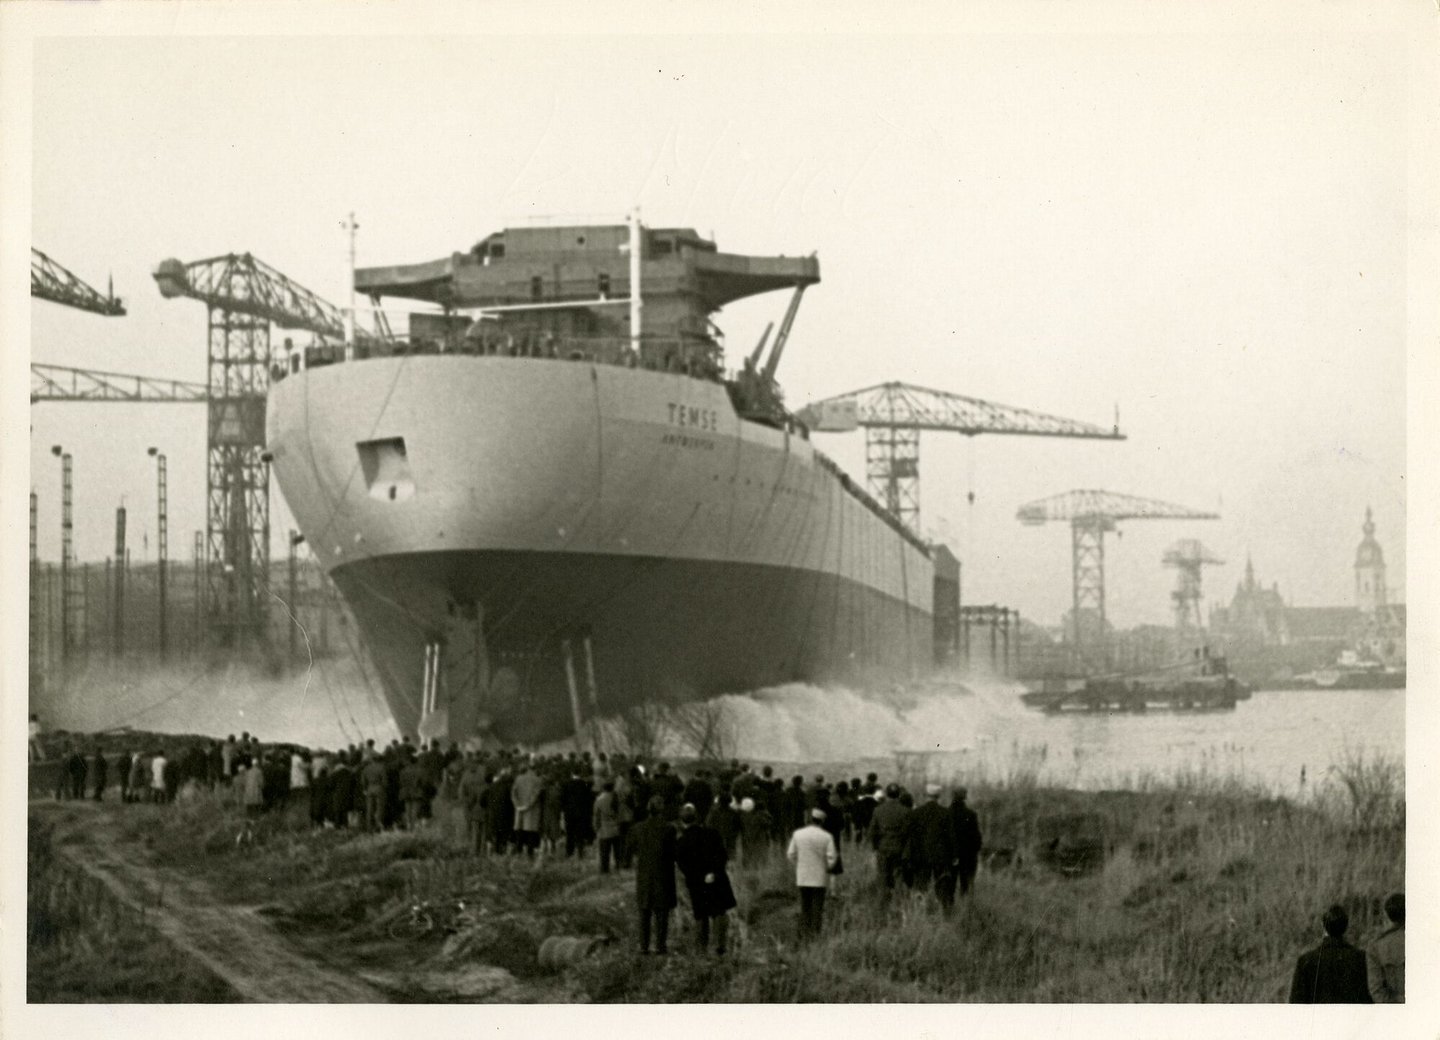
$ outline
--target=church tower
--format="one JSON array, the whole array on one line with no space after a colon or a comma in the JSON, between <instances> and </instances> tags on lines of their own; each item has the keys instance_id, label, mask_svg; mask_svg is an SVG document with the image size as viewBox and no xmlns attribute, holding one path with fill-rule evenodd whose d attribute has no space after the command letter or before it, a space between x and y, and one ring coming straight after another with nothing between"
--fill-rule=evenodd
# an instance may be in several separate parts
<instances>
[{"instance_id":1,"label":"church tower","mask_svg":"<svg viewBox=\"0 0 1440 1040\"><path fill-rule=\"evenodd\" d=\"M1374 537L1375 525L1373 521L1371 509L1367 507L1363 531L1364 536L1357 550L1355 566L1356 580L1356 605L1361 612L1372 615L1385 606L1385 567L1383 553L1380 546Z\"/></svg>"}]
</instances>

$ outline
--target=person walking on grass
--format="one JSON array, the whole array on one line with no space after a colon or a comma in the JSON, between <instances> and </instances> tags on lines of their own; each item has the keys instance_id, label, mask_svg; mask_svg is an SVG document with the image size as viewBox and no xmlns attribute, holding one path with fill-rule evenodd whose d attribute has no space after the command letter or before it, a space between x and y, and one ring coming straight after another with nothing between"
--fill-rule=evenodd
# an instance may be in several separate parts
<instances>
[{"instance_id":1,"label":"person walking on grass","mask_svg":"<svg viewBox=\"0 0 1440 1040\"><path fill-rule=\"evenodd\" d=\"M1403 893L1394 893L1385 900L1384 910L1392 925L1372 943L1367 955L1368 988L1374 1003L1405 1003L1404 979L1405 969L1405 899Z\"/></svg>"},{"instance_id":2,"label":"person walking on grass","mask_svg":"<svg viewBox=\"0 0 1440 1040\"><path fill-rule=\"evenodd\" d=\"M811 813L811 823L793 832L787 851L787 859L795 870L796 882L800 897L799 940L804 943L818 937L822 930L825 899L830 879L830 871L836 866L839 858L834 839L824 826L825 812L817 807Z\"/></svg>"},{"instance_id":3,"label":"person walking on grass","mask_svg":"<svg viewBox=\"0 0 1440 1040\"><path fill-rule=\"evenodd\" d=\"M922 892L933 886L942 910L947 916L953 911L959 855L959 850L950 812L939 805L940 785L932 783L925 787L925 801L911 812L909 855L916 888Z\"/></svg>"},{"instance_id":4,"label":"person walking on grass","mask_svg":"<svg viewBox=\"0 0 1440 1040\"><path fill-rule=\"evenodd\" d=\"M685 879L693 914L698 926L698 945L702 953L708 953L713 920L717 955L725 955L728 930L728 913L737 903L726 869L728 858L723 838L714 827L701 824L697 806L687 803L682 807L680 817L683 828L676 841L676 862Z\"/></svg>"},{"instance_id":5,"label":"person walking on grass","mask_svg":"<svg viewBox=\"0 0 1440 1040\"><path fill-rule=\"evenodd\" d=\"M769 813L763 806L758 806L753 798L746 797L741 800L740 809L741 858L743 866L748 868L760 866L768 860L772 843L772 830L773 822Z\"/></svg>"},{"instance_id":6,"label":"person walking on grass","mask_svg":"<svg viewBox=\"0 0 1440 1040\"><path fill-rule=\"evenodd\" d=\"M257 757L248 767L244 767L239 776L244 808L244 824L236 839L236 845L249 845L255 842L255 824L265 810L264 783L264 771L262 763Z\"/></svg>"},{"instance_id":7,"label":"person walking on grass","mask_svg":"<svg viewBox=\"0 0 1440 1040\"><path fill-rule=\"evenodd\" d=\"M156 751L150 761L151 776L150 781L151 801L158 803L166 802L167 786L166 782L169 763L163 749Z\"/></svg>"},{"instance_id":8,"label":"person walking on grass","mask_svg":"<svg viewBox=\"0 0 1440 1040\"><path fill-rule=\"evenodd\" d=\"M542 785L539 800L539 848L542 856L547 858L559 856L560 842L565 832L562 799L562 783L557 771L564 767L548 764L541 774Z\"/></svg>"},{"instance_id":9,"label":"person walking on grass","mask_svg":"<svg viewBox=\"0 0 1440 1040\"><path fill-rule=\"evenodd\" d=\"M649 955L653 924L656 954L663 955L668 952L668 935L670 914L678 903L675 878L676 858L676 835L673 827L664 817L666 803L662 795L654 795L649 800L646 819L631 828L636 885L636 902L639 921L639 953Z\"/></svg>"},{"instance_id":10,"label":"person walking on grass","mask_svg":"<svg viewBox=\"0 0 1440 1040\"><path fill-rule=\"evenodd\" d=\"M486 821L486 795L490 782L482 762L472 760L467 762L458 784L457 796L463 806L466 823L466 837L472 854L480 856L485 854L487 834Z\"/></svg>"},{"instance_id":11,"label":"person walking on grass","mask_svg":"<svg viewBox=\"0 0 1440 1040\"><path fill-rule=\"evenodd\" d=\"M871 823L871 841L876 853L877 871L882 881L886 899L893 892L897 878L903 874L909 839L911 810L900 801L900 788L892 782L886 789L872 816Z\"/></svg>"},{"instance_id":12,"label":"person walking on grass","mask_svg":"<svg viewBox=\"0 0 1440 1040\"><path fill-rule=\"evenodd\" d=\"M303 752L297 749L292 752L289 761L289 771L288 782L289 798L294 799L304 796L308 796L308 789L311 779L311 763L308 756L308 752Z\"/></svg>"},{"instance_id":13,"label":"person walking on grass","mask_svg":"<svg viewBox=\"0 0 1440 1040\"><path fill-rule=\"evenodd\" d=\"M89 764L89 778L93 791L93 797L95 801L102 801L108 781L108 761L103 751L97 745Z\"/></svg>"},{"instance_id":14,"label":"person walking on grass","mask_svg":"<svg viewBox=\"0 0 1440 1040\"><path fill-rule=\"evenodd\" d=\"M399 796L404 808L404 825L406 830L412 832L419 828L423 821L426 783L424 768L414 755L410 753L399 771Z\"/></svg>"},{"instance_id":15,"label":"person walking on grass","mask_svg":"<svg viewBox=\"0 0 1440 1040\"><path fill-rule=\"evenodd\" d=\"M388 776L384 761L377 755L371 755L360 772L360 784L364 799L364 828L370 832L380 832L383 828Z\"/></svg>"},{"instance_id":16,"label":"person walking on grass","mask_svg":"<svg viewBox=\"0 0 1440 1040\"><path fill-rule=\"evenodd\" d=\"M129 790L131 771L133 764L132 754L127 750L122 752L118 760L116 770L121 799L121 803L128 803L130 799Z\"/></svg>"},{"instance_id":17,"label":"person walking on grass","mask_svg":"<svg viewBox=\"0 0 1440 1040\"><path fill-rule=\"evenodd\" d=\"M220 779L223 784L228 786L234 778L241 749L234 735L230 733L220 748L221 758L221 766Z\"/></svg>"},{"instance_id":18,"label":"person walking on grass","mask_svg":"<svg viewBox=\"0 0 1440 1040\"><path fill-rule=\"evenodd\" d=\"M539 849L542 818L541 798L545 783L534 769L533 763L527 762L524 771L515 778L510 794L514 812L514 827L518 844L531 859Z\"/></svg>"},{"instance_id":19,"label":"person walking on grass","mask_svg":"<svg viewBox=\"0 0 1440 1040\"><path fill-rule=\"evenodd\" d=\"M595 775L593 766L582 762L572 767L571 776L559 787L559 806L563 820L566 858L584 855L594 839L594 805L596 797L592 784Z\"/></svg>"},{"instance_id":20,"label":"person walking on grass","mask_svg":"<svg viewBox=\"0 0 1440 1040\"><path fill-rule=\"evenodd\" d=\"M87 770L86 759L79 747L73 746L66 760L66 766L69 779L69 795L72 800L83 800L85 796L85 785Z\"/></svg>"},{"instance_id":21,"label":"person walking on grass","mask_svg":"<svg viewBox=\"0 0 1440 1040\"><path fill-rule=\"evenodd\" d=\"M43 739L43 727L37 714L32 713L29 718L28 735L29 761L33 763L42 761L46 758Z\"/></svg>"},{"instance_id":22,"label":"person walking on grass","mask_svg":"<svg viewBox=\"0 0 1440 1040\"><path fill-rule=\"evenodd\" d=\"M620 865L619 849L620 835L620 806L613 779L603 779L601 793L595 798L591 811L591 824L598 841L600 873L609 873L612 856L618 870Z\"/></svg>"},{"instance_id":23,"label":"person walking on grass","mask_svg":"<svg viewBox=\"0 0 1440 1040\"><path fill-rule=\"evenodd\" d=\"M729 790L722 788L704 821L705 825L714 829L719 833L724 843L728 859L734 859L740 836L740 817L735 800Z\"/></svg>"},{"instance_id":24,"label":"person walking on grass","mask_svg":"<svg viewBox=\"0 0 1440 1040\"><path fill-rule=\"evenodd\" d=\"M145 792L148 786L148 778L149 772L146 757L142 752L137 751L132 754L128 786L129 792L129 802L139 802L145 799Z\"/></svg>"},{"instance_id":25,"label":"person walking on grass","mask_svg":"<svg viewBox=\"0 0 1440 1040\"><path fill-rule=\"evenodd\" d=\"M1302 954L1297 961L1288 1002L1304 1004L1327 1003L1372 1003L1368 985L1365 953L1347 942L1344 937L1349 922L1348 915L1341 905L1330 906L1323 914L1322 921L1325 936L1317 947Z\"/></svg>"},{"instance_id":26,"label":"person walking on grass","mask_svg":"<svg viewBox=\"0 0 1440 1040\"><path fill-rule=\"evenodd\" d=\"M968 793L966 788L962 786L956 788L953 792L949 811L958 848L957 863L957 878L961 897L968 895L972 887L978 868L979 855L984 845L977 814L966 803Z\"/></svg>"}]
</instances>

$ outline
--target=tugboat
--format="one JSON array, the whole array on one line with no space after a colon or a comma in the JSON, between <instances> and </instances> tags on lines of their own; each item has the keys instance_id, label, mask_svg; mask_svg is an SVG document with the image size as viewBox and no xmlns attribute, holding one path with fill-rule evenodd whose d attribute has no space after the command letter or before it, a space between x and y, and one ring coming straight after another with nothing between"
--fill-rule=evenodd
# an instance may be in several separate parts
<instances>
[{"instance_id":1,"label":"tugboat","mask_svg":"<svg viewBox=\"0 0 1440 1040\"><path fill-rule=\"evenodd\" d=\"M1200 711L1234 709L1238 701L1250 698L1253 689L1230 674L1225 656L1212 653L1208 646L1197 649L1193 657L1161 669L1136 673L1113 673L1080 679L1052 680L1021 695L1023 703L1052 713L1067 711L1110 712L1144 712L1150 710Z\"/></svg>"}]
</instances>

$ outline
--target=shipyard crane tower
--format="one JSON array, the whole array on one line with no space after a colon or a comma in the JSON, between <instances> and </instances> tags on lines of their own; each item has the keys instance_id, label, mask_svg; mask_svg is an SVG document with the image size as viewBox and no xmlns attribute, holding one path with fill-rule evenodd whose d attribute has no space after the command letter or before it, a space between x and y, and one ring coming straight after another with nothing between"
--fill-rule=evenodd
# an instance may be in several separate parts
<instances>
[{"instance_id":1,"label":"shipyard crane tower","mask_svg":"<svg viewBox=\"0 0 1440 1040\"><path fill-rule=\"evenodd\" d=\"M1125 439L1117 424L1108 430L1100 426L898 382L889 382L810 404L797 415L814 432L848 432L862 426L866 432L866 465L868 489L897 517L913 529L919 529L919 437L922 430L954 432L965 435L1002 434L1118 440Z\"/></svg>"},{"instance_id":2,"label":"shipyard crane tower","mask_svg":"<svg viewBox=\"0 0 1440 1040\"><path fill-rule=\"evenodd\" d=\"M105 316L125 316L124 301L114 296L112 283L104 296L44 253L31 247L31 296Z\"/></svg>"},{"instance_id":3,"label":"shipyard crane tower","mask_svg":"<svg viewBox=\"0 0 1440 1040\"><path fill-rule=\"evenodd\" d=\"M1177 570L1177 586L1171 594L1175 614L1177 634L1182 638L1203 628L1201 611L1202 591L1202 568L1209 565L1222 565L1224 561L1196 539L1181 539L1167 549L1162 558L1163 565Z\"/></svg>"},{"instance_id":4,"label":"shipyard crane tower","mask_svg":"<svg viewBox=\"0 0 1440 1040\"><path fill-rule=\"evenodd\" d=\"M1036 526L1051 521L1069 521L1072 533L1072 602L1071 641L1081 659L1088 657L1095 663L1107 666L1104 565L1104 534L1115 530L1119 521L1141 519L1219 519L1218 514L1163 502L1097 490L1075 490L1020 506L1016 517L1026 525Z\"/></svg>"},{"instance_id":5,"label":"shipyard crane tower","mask_svg":"<svg viewBox=\"0 0 1440 1040\"><path fill-rule=\"evenodd\" d=\"M271 377L270 327L307 330L322 338L339 340L345 337L346 319L342 311L250 255L233 253L187 264L173 258L162 261L152 273L164 298L187 297L205 303L208 315L207 446L206 602L223 642L234 643L265 633L270 556L269 464L264 459L265 394Z\"/></svg>"}]
</instances>

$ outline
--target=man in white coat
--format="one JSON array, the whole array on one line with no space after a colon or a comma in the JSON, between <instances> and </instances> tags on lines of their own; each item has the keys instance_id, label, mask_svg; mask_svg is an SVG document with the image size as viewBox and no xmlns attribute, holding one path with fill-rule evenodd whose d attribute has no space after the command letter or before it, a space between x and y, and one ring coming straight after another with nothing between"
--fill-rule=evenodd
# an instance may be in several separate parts
<instances>
[{"instance_id":1,"label":"man in white coat","mask_svg":"<svg viewBox=\"0 0 1440 1040\"><path fill-rule=\"evenodd\" d=\"M811 823L793 832L787 851L787 858L796 870L796 882L800 896L799 938L802 943L820 935L822 926L825 897L829 885L830 873L839 859L834 839L822 825L826 817L824 810L817 808L811 811Z\"/></svg>"}]
</instances>

